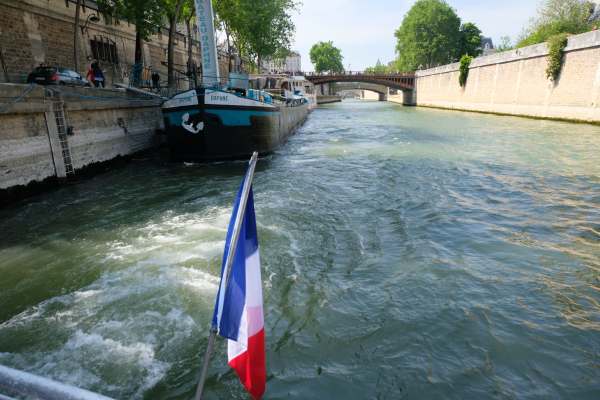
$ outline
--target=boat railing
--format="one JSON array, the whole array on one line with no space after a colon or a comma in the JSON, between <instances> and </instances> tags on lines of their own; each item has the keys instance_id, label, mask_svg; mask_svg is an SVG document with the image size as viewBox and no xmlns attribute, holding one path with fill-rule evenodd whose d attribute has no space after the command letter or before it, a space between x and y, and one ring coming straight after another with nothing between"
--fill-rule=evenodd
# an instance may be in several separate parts
<instances>
[{"instance_id":1,"label":"boat railing","mask_svg":"<svg viewBox=\"0 0 600 400\"><path fill-rule=\"evenodd\" d=\"M79 388L26 372L0 365L0 399L5 400L11 400L25 398L61 400L112 400L111 398Z\"/></svg>"}]
</instances>

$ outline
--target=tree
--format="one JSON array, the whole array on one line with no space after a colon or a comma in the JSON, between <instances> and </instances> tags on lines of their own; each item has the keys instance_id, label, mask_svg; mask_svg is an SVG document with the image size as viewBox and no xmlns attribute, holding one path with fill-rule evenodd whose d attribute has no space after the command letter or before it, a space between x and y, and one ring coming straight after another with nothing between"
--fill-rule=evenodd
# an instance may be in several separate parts
<instances>
[{"instance_id":1,"label":"tree","mask_svg":"<svg viewBox=\"0 0 600 400\"><path fill-rule=\"evenodd\" d=\"M365 73L370 74L384 74L389 73L391 72L391 68L387 65L382 64L380 60L378 58L376 65L373 67L368 67L365 69Z\"/></svg>"},{"instance_id":2,"label":"tree","mask_svg":"<svg viewBox=\"0 0 600 400\"><path fill-rule=\"evenodd\" d=\"M595 4L588 0L543 0L540 5L537 17L531 20L529 26L525 28L516 46L521 47L535 44L545 42L552 36L563 33L574 34L582 33L591 29L590 17L594 10Z\"/></svg>"},{"instance_id":3,"label":"tree","mask_svg":"<svg viewBox=\"0 0 600 400\"><path fill-rule=\"evenodd\" d=\"M245 38L244 35L244 17L245 11L242 7L247 3L241 3L240 0L213 0L213 5L215 13L215 26L223 31L226 37L228 57L228 65L229 73L232 69L233 49L235 48L241 57L247 47L244 43Z\"/></svg>"},{"instance_id":4,"label":"tree","mask_svg":"<svg viewBox=\"0 0 600 400\"><path fill-rule=\"evenodd\" d=\"M168 87L171 88L175 87L174 70L174 41L176 32L177 24L181 19L184 3L188 0L162 0L163 4L163 9L169 22L168 48L167 53L167 65Z\"/></svg>"},{"instance_id":5,"label":"tree","mask_svg":"<svg viewBox=\"0 0 600 400\"><path fill-rule=\"evenodd\" d=\"M462 25L460 29L460 46L459 55L468 55L474 57L479 56L483 51L481 44L482 40L481 30L474 24L469 22Z\"/></svg>"},{"instance_id":6,"label":"tree","mask_svg":"<svg viewBox=\"0 0 600 400\"><path fill-rule=\"evenodd\" d=\"M238 21L239 17L238 13L237 0L213 0L213 7L215 14L215 25L216 29L220 29L225 33L227 46L228 60L228 72L231 72L232 68L232 41L236 41L236 46L239 52L239 44L237 41L238 35L232 36L232 31L237 32Z\"/></svg>"},{"instance_id":7,"label":"tree","mask_svg":"<svg viewBox=\"0 0 600 400\"><path fill-rule=\"evenodd\" d=\"M250 56L255 59L259 72L261 67L262 60L289 51L295 28L289 12L296 7L296 3L292 0L264 0L260 1L252 0L243 0L242 2L246 5L244 17L245 23L244 35L247 46L247 50Z\"/></svg>"},{"instance_id":8,"label":"tree","mask_svg":"<svg viewBox=\"0 0 600 400\"><path fill-rule=\"evenodd\" d=\"M196 69L195 67L195 63L193 59L193 44L192 25L192 21L195 16L195 6L193 0L186 0L183 7L182 13L182 17L186 26L188 47L187 45L187 60L186 64L187 68L187 75L189 78L190 88L193 88L197 85L195 73Z\"/></svg>"},{"instance_id":9,"label":"tree","mask_svg":"<svg viewBox=\"0 0 600 400\"><path fill-rule=\"evenodd\" d=\"M163 0L97 0L98 5L101 12L112 16L119 19L123 19L135 25L136 29L135 64L141 64L142 60L142 41L147 40L152 33L156 33L162 25L164 13L163 5Z\"/></svg>"},{"instance_id":10,"label":"tree","mask_svg":"<svg viewBox=\"0 0 600 400\"><path fill-rule=\"evenodd\" d=\"M321 41L313 45L310 50L310 59L317 73L325 72L340 73L344 70L342 62L343 58L341 54L341 50L335 47L332 41L324 42Z\"/></svg>"},{"instance_id":11,"label":"tree","mask_svg":"<svg viewBox=\"0 0 600 400\"><path fill-rule=\"evenodd\" d=\"M399 56L398 61L399 70L409 71L419 68L427 68L455 61L460 55L460 19L452 8L443 0L417 0L405 16L400 27L395 33L397 40L396 50Z\"/></svg>"},{"instance_id":12,"label":"tree","mask_svg":"<svg viewBox=\"0 0 600 400\"><path fill-rule=\"evenodd\" d=\"M295 0L214 0L218 25L224 29L228 40L233 40L235 46L240 54L248 57L254 61L260 70L261 60L285 53L289 50L295 29L290 13L298 6Z\"/></svg>"},{"instance_id":13,"label":"tree","mask_svg":"<svg viewBox=\"0 0 600 400\"><path fill-rule=\"evenodd\" d=\"M509 36L502 36L500 39L500 43L496 47L496 51L500 52L508 51L514 48L513 47L511 40Z\"/></svg>"},{"instance_id":14,"label":"tree","mask_svg":"<svg viewBox=\"0 0 600 400\"><path fill-rule=\"evenodd\" d=\"M82 0L77 0L74 27L74 42L73 40L74 48L74 70L79 73L79 56L78 52L79 48L79 32L81 5Z\"/></svg>"}]
</instances>

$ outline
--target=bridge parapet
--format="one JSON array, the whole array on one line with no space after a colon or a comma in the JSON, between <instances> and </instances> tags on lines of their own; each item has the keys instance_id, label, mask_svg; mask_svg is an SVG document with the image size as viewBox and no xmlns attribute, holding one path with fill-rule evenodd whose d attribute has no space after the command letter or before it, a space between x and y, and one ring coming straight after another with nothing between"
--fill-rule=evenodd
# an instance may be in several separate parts
<instances>
[{"instance_id":1,"label":"bridge parapet","mask_svg":"<svg viewBox=\"0 0 600 400\"><path fill-rule=\"evenodd\" d=\"M305 74L306 79L316 85L321 84L337 82L359 82L372 83L386 86L392 88L402 90L413 90L415 86L415 73L403 73L383 74L367 73L363 71L346 71L342 73L327 73L323 74L311 73Z\"/></svg>"}]
</instances>

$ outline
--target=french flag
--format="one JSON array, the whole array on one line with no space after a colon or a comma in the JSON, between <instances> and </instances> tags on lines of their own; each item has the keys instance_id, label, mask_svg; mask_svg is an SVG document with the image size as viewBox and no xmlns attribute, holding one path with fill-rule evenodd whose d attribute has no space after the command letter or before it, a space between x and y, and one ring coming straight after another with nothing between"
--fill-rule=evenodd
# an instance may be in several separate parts
<instances>
[{"instance_id":1,"label":"french flag","mask_svg":"<svg viewBox=\"0 0 600 400\"><path fill-rule=\"evenodd\" d=\"M264 393L266 384L265 342L261 275L256 223L252 189L250 188L245 211L240 230L238 242L233 259L227 287L223 287L226 280L223 275L227 256L231 245L232 235L236 217L238 213L244 184L242 182L234 207L227 234L221 274L221 282L218 293L212 322L213 326L221 336L228 339L228 364L235 370L244 386L254 399L260 399Z\"/></svg>"}]
</instances>

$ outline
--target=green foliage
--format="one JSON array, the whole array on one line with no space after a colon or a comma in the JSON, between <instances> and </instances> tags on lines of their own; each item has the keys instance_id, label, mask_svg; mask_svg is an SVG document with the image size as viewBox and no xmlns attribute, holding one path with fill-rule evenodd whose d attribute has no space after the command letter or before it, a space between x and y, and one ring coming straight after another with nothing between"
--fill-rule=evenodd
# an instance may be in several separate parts
<instances>
[{"instance_id":1,"label":"green foliage","mask_svg":"<svg viewBox=\"0 0 600 400\"><path fill-rule=\"evenodd\" d=\"M480 55L483 51L481 43L482 43L482 39L481 30L474 24L469 22L461 25L460 30L460 45L459 54L467 54L475 57Z\"/></svg>"},{"instance_id":2,"label":"green foliage","mask_svg":"<svg viewBox=\"0 0 600 400\"><path fill-rule=\"evenodd\" d=\"M568 41L568 34L562 33L550 37L548 40L549 56L548 66L546 70L546 74L548 78L555 82L558 80L562 67L564 53L564 49L567 45Z\"/></svg>"},{"instance_id":3,"label":"green foliage","mask_svg":"<svg viewBox=\"0 0 600 400\"><path fill-rule=\"evenodd\" d=\"M496 47L496 51L501 52L508 51L513 49L513 46L511 40L509 36L503 36L500 38L500 42Z\"/></svg>"},{"instance_id":4,"label":"green foliage","mask_svg":"<svg viewBox=\"0 0 600 400\"><path fill-rule=\"evenodd\" d=\"M295 28L290 14L297 6L297 2L293 0L214 0L213 2L218 24L231 36L237 49L241 55L249 57L256 60L259 65L261 60L268 57L276 57L289 51Z\"/></svg>"},{"instance_id":5,"label":"green foliage","mask_svg":"<svg viewBox=\"0 0 600 400\"><path fill-rule=\"evenodd\" d=\"M183 7L181 17L183 21L191 21L191 20L195 15L195 7L194 0L186 0L183 5Z\"/></svg>"},{"instance_id":6,"label":"green foliage","mask_svg":"<svg viewBox=\"0 0 600 400\"><path fill-rule=\"evenodd\" d=\"M452 8L443 0L417 0L405 16L401 25L395 33L397 40L396 50L398 54L398 69L406 71L411 71L420 68L427 68L454 61L459 57L461 44L460 19Z\"/></svg>"},{"instance_id":7,"label":"green foliage","mask_svg":"<svg viewBox=\"0 0 600 400\"><path fill-rule=\"evenodd\" d=\"M593 9L593 4L588 0L543 0L539 9L537 18L533 19L530 24L524 31L517 44L517 48L540 43L547 41L552 36L562 33L576 34L585 32L591 30L591 25L589 18Z\"/></svg>"},{"instance_id":8,"label":"green foliage","mask_svg":"<svg viewBox=\"0 0 600 400\"><path fill-rule=\"evenodd\" d=\"M174 87L175 83L174 70L174 41L177 27L177 23L182 21L182 13L186 2L189 6L189 0L162 0L162 5L165 16L168 21L169 28L167 59L168 79L168 87Z\"/></svg>"},{"instance_id":9,"label":"green foliage","mask_svg":"<svg viewBox=\"0 0 600 400\"><path fill-rule=\"evenodd\" d=\"M137 32L143 40L147 40L151 34L155 33L162 25L165 14L164 3L165 0L97 0L98 7L104 13L110 15L115 18L125 20L135 25Z\"/></svg>"},{"instance_id":10,"label":"green foliage","mask_svg":"<svg viewBox=\"0 0 600 400\"><path fill-rule=\"evenodd\" d=\"M310 50L310 59L314 66L317 73L325 72L325 71L329 72L340 73L344 70L342 62L343 58L340 50L334 46L332 40L327 42L319 42L313 45Z\"/></svg>"},{"instance_id":11,"label":"green foliage","mask_svg":"<svg viewBox=\"0 0 600 400\"><path fill-rule=\"evenodd\" d=\"M466 85L469 73L470 62L471 63L473 59L473 57L468 55L463 55L460 60L459 77L459 83L462 88Z\"/></svg>"},{"instance_id":12,"label":"green foliage","mask_svg":"<svg viewBox=\"0 0 600 400\"><path fill-rule=\"evenodd\" d=\"M175 19L180 22L182 18L182 11L185 3L190 1L188 0L162 0L162 8L164 16L168 19Z\"/></svg>"},{"instance_id":13,"label":"green foliage","mask_svg":"<svg viewBox=\"0 0 600 400\"><path fill-rule=\"evenodd\" d=\"M372 67L368 67L365 69L365 73L370 74L385 74L393 72L393 68L389 65L386 65L382 64L380 60L378 58L376 65Z\"/></svg>"}]
</instances>

